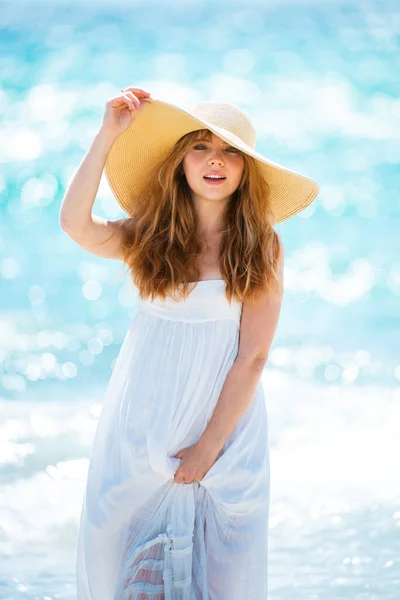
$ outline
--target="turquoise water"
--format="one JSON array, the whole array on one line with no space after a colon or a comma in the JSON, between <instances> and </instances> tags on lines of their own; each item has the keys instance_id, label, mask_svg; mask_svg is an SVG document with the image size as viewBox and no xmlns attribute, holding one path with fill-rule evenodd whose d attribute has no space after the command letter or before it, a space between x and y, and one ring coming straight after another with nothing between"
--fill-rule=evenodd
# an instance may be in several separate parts
<instances>
[{"instance_id":1,"label":"turquoise water","mask_svg":"<svg viewBox=\"0 0 400 600\"><path fill-rule=\"evenodd\" d=\"M399 599L400 493L398 424L400 393L400 211L399 178L400 140L399 57L400 5L384 2L242 2L120 3L111 7L104 3L1 3L0 18L0 392L1 396L0 453L3 492L0 499L0 589L6 598L74 598L74 540L91 442L105 389L122 340L135 310L135 292L119 263L92 256L73 243L59 227L58 214L65 189L100 125L106 100L128 84L143 87L156 97L189 108L198 101L212 99L236 103L249 113L258 132L257 149L277 162L315 178L321 184L321 195L307 210L277 226L285 245L285 294L280 321L264 377L270 424L272 477L271 500L270 600ZM103 177L93 210L110 219L124 216Z\"/></svg>"}]
</instances>

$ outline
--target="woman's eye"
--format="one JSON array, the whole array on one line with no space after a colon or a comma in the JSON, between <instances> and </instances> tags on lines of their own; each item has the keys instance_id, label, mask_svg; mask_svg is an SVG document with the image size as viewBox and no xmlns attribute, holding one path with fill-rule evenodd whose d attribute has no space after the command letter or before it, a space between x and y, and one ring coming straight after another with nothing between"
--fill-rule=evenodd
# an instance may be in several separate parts
<instances>
[{"instance_id":1,"label":"woman's eye","mask_svg":"<svg viewBox=\"0 0 400 600\"><path fill-rule=\"evenodd\" d=\"M196 149L205 148L206 146L202 144L198 144L193 148ZM234 150L232 151L235 153L236 153L239 151L234 147L230 147L226 148L230 151Z\"/></svg>"}]
</instances>

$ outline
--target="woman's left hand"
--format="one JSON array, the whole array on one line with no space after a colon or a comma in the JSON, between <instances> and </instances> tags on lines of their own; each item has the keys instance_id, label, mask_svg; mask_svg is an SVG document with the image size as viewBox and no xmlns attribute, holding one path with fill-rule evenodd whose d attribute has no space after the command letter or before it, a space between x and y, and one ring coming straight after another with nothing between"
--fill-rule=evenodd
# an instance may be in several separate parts
<instances>
[{"instance_id":1,"label":"woman's left hand","mask_svg":"<svg viewBox=\"0 0 400 600\"><path fill-rule=\"evenodd\" d=\"M181 458L180 463L173 480L177 483L184 483L186 484L200 481L214 464L219 454L219 450L211 448L206 449L199 444L195 444L179 451L173 458Z\"/></svg>"}]
</instances>

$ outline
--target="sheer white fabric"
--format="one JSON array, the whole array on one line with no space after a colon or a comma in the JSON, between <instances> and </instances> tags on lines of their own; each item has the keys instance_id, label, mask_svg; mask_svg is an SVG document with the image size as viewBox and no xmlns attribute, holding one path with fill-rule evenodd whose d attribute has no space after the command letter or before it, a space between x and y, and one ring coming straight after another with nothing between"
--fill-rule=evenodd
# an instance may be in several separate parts
<instances>
[{"instance_id":1,"label":"sheer white fabric","mask_svg":"<svg viewBox=\"0 0 400 600\"><path fill-rule=\"evenodd\" d=\"M173 457L178 451L197 442L210 419L228 373L237 355L242 304L236 301L228 303L223 280L199 281L185 301L168 300L140 301L124 340L108 385L92 448L77 541L77 588L79 600L267 600L267 567L270 478L267 413L261 381L250 405L227 440L217 460L201 481L190 484L177 484L173 479L180 460Z\"/></svg>"}]
</instances>

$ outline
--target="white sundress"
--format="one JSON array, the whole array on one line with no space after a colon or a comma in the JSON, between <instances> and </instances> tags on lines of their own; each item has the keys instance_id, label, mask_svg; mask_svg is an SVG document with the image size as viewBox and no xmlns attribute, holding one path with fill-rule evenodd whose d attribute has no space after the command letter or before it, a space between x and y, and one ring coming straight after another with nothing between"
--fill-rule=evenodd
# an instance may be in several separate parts
<instances>
[{"instance_id":1,"label":"white sundress","mask_svg":"<svg viewBox=\"0 0 400 600\"><path fill-rule=\"evenodd\" d=\"M219 279L199 281L184 302L172 299L138 300L137 309L124 339L107 388L92 447L77 540L77 600L267 600L267 569L270 480L267 414L261 379L247 409L226 441L216 461L200 482L176 483L173 479L180 460L173 457L178 451L197 442L210 419L238 350L242 303L233 299L231 304L225 294L225 281Z\"/></svg>"}]
</instances>

